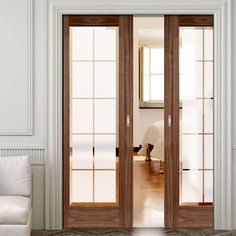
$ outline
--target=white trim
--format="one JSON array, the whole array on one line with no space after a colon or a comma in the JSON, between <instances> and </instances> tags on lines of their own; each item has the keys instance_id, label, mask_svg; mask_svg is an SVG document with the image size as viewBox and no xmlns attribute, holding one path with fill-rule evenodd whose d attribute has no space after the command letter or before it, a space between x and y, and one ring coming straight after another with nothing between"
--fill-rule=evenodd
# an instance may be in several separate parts
<instances>
[{"instance_id":1,"label":"white trim","mask_svg":"<svg viewBox=\"0 0 236 236\"><path fill-rule=\"evenodd\" d=\"M215 42L215 81L215 112L214 116L215 122L215 145L214 178L215 182L214 193L214 229L231 229L232 225L231 218L232 209L231 188L231 158L232 154L231 143L231 42L231 0L213 0L209 1L189 0L173 0L157 1L149 0L145 1L131 0L127 1L103 0L102 1L94 0L81 1L77 0L48 0L48 44L47 48L48 56L47 62L51 62L48 68L48 103L47 112L48 116L47 151L47 155L50 159L47 164L46 173L46 205L48 209L46 213L46 228L51 229L58 229L62 228L62 150L61 146L62 140L62 75L61 71L62 65L62 15L65 14L136 14L156 14L160 15L167 14L214 14Z\"/></svg>"},{"instance_id":2,"label":"white trim","mask_svg":"<svg viewBox=\"0 0 236 236\"><path fill-rule=\"evenodd\" d=\"M17 148L13 147L15 148L0 148L0 156L10 156L8 157L15 156L19 156L26 155L30 157L31 163L33 165L44 165L45 149L43 148L31 148L33 147L28 148L22 147Z\"/></svg>"},{"instance_id":3,"label":"white trim","mask_svg":"<svg viewBox=\"0 0 236 236\"><path fill-rule=\"evenodd\" d=\"M28 39L29 43L28 48L28 82L28 92L29 96L28 105L28 118L29 122L28 125L28 129L24 130L17 131L11 130L4 131L0 131L0 136L32 136L33 134L33 55L33 14L33 0L27 0L28 2Z\"/></svg>"}]
</instances>

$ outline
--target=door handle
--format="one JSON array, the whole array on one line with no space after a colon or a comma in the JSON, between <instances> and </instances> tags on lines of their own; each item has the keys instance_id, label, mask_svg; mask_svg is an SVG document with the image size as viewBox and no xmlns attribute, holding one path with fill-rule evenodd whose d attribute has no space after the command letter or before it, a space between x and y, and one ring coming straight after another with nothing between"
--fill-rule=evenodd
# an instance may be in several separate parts
<instances>
[{"instance_id":1,"label":"door handle","mask_svg":"<svg viewBox=\"0 0 236 236\"><path fill-rule=\"evenodd\" d=\"M127 121L126 119L127 127L130 127L130 115L127 115Z\"/></svg>"},{"instance_id":2,"label":"door handle","mask_svg":"<svg viewBox=\"0 0 236 236\"><path fill-rule=\"evenodd\" d=\"M168 127L171 127L172 123L172 119L171 115L168 115Z\"/></svg>"}]
</instances>

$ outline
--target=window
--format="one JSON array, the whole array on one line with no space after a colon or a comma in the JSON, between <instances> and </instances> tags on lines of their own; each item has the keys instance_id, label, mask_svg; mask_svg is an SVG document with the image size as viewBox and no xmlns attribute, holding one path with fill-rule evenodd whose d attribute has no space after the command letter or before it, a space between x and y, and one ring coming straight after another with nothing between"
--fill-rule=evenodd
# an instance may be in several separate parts
<instances>
[{"instance_id":1,"label":"window","mask_svg":"<svg viewBox=\"0 0 236 236\"><path fill-rule=\"evenodd\" d=\"M164 47L153 46L147 47L149 46L145 46L140 48L140 107L160 107L160 108L164 107Z\"/></svg>"}]
</instances>

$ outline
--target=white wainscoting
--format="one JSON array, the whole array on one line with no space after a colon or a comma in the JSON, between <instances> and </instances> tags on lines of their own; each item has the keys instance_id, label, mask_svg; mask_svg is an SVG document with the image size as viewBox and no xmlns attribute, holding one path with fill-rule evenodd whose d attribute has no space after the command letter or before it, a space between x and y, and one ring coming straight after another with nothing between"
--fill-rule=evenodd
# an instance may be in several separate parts
<instances>
[{"instance_id":1,"label":"white wainscoting","mask_svg":"<svg viewBox=\"0 0 236 236\"><path fill-rule=\"evenodd\" d=\"M29 156L31 160L32 172L32 201L33 213L32 228L35 229L44 229L45 225L45 216L44 218L45 212L45 179L44 175L45 171L45 166L44 162L45 154L45 150L42 148L20 148L14 149L16 148L8 148L6 149L0 149L0 156L9 156L9 158L12 156L16 156L27 155Z\"/></svg>"}]
</instances>

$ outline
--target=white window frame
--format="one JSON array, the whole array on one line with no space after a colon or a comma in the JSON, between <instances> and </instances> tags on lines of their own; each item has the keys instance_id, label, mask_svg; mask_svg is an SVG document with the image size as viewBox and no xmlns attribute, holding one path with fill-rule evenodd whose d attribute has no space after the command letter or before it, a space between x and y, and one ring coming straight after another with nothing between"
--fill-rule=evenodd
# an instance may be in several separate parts
<instances>
[{"instance_id":1,"label":"white window frame","mask_svg":"<svg viewBox=\"0 0 236 236\"><path fill-rule=\"evenodd\" d=\"M214 88L215 93L214 108L214 122L215 126L214 155L214 229L232 229L232 198L231 194L232 182L231 176L232 172L231 166L232 160L232 148L231 139L232 135L231 110L232 109L231 88L232 81L231 74L231 0L213 0L209 1L201 0L173 0L157 1L149 0L145 1L135 0L120 1L114 0L91 0L87 1L77 0L47 0L46 8L47 41L45 51L47 54L47 60L45 63L47 66L47 130L45 179L46 187L45 200L46 204L45 209L45 225L47 229L62 229L62 69L62 18L63 14L91 14L101 14L114 15L112 14L153 15L180 15L187 14L189 15L214 14L214 59L215 63L214 72L215 83Z\"/></svg>"},{"instance_id":2,"label":"white window frame","mask_svg":"<svg viewBox=\"0 0 236 236\"><path fill-rule=\"evenodd\" d=\"M160 108L164 108L164 95L162 100L152 100L150 96L151 96L151 76L154 75L162 75L163 77L163 82L164 80L164 70L163 73L152 73L151 70L151 50L156 48L165 50L165 49L155 45L144 45L146 46L141 46L139 50L140 50L139 61L139 69L140 67L139 76L139 95L140 93L139 102L139 107L140 109L145 108L143 109L150 108L154 108L158 109ZM149 74L148 72L149 78L149 94L150 100L146 101L144 101L144 92L145 88L144 81L145 80L144 73L144 48L148 48L149 52ZM163 54L163 62L164 60L164 52Z\"/></svg>"}]
</instances>

